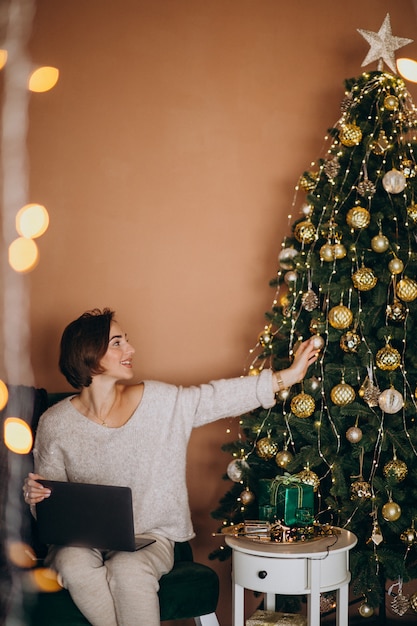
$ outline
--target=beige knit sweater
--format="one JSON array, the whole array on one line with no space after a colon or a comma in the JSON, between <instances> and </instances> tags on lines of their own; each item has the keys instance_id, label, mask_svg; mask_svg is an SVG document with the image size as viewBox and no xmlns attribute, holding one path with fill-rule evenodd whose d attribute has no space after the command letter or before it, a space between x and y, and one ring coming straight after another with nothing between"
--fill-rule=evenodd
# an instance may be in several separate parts
<instances>
[{"instance_id":1,"label":"beige knit sweater","mask_svg":"<svg viewBox=\"0 0 417 626\"><path fill-rule=\"evenodd\" d=\"M77 411L68 398L48 409L41 418L36 436L34 451L35 471L45 478L56 480L127 486L132 488L135 534L156 533L175 541L186 541L194 536L189 507L186 483L186 449L192 429L221 418L237 416L260 406L268 408L275 404L271 371L266 369L258 376L221 380L202 385L185 388L153 381L145 381L142 400L130 419L121 428L107 428L93 422Z\"/></svg>"}]
</instances>

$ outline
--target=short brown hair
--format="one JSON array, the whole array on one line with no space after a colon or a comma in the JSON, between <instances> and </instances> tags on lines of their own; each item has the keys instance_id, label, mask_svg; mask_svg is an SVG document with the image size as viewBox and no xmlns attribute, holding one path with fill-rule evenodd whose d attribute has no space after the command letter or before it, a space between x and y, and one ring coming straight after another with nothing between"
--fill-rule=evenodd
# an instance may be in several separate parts
<instances>
[{"instance_id":1,"label":"short brown hair","mask_svg":"<svg viewBox=\"0 0 417 626\"><path fill-rule=\"evenodd\" d=\"M111 323L114 317L114 311L107 308L102 310L94 309L84 313L65 328L61 338L59 366L62 373L70 384L76 389L87 387L91 384L93 375L99 374L103 371L100 367L100 362L107 350Z\"/></svg>"}]
</instances>

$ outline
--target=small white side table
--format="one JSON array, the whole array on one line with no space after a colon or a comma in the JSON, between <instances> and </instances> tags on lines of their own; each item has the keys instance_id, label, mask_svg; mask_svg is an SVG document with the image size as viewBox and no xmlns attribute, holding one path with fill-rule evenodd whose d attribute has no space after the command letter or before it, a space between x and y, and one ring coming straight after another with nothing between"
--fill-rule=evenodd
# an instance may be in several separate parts
<instances>
[{"instance_id":1,"label":"small white side table","mask_svg":"<svg viewBox=\"0 0 417 626\"><path fill-rule=\"evenodd\" d=\"M266 610L275 611L275 594L290 595L308 595L307 612L308 626L320 626L320 592L336 591L336 626L348 626L348 589L350 580L349 561L349 551L358 543L355 534L343 529L335 528L334 535L324 536L309 542L277 543L270 542L266 543L256 542L247 537L225 536L225 542L232 548L233 626L244 626L244 588L266 594Z\"/></svg>"}]
</instances>

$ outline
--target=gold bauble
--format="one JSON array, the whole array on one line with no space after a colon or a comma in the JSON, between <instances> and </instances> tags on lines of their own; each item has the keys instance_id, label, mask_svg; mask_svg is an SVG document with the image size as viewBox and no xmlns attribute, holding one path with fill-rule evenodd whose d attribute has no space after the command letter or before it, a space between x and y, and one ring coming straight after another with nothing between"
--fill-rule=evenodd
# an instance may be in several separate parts
<instances>
[{"instance_id":1,"label":"gold bauble","mask_svg":"<svg viewBox=\"0 0 417 626\"><path fill-rule=\"evenodd\" d=\"M381 155L385 153L389 149L390 145L389 141L384 131L382 129L379 134L377 139L373 140L370 146L374 154Z\"/></svg>"},{"instance_id":2,"label":"gold bauble","mask_svg":"<svg viewBox=\"0 0 417 626\"><path fill-rule=\"evenodd\" d=\"M332 244L328 243L325 243L320 249L320 259L327 262L330 262L334 260L334 249Z\"/></svg>"},{"instance_id":3,"label":"gold bauble","mask_svg":"<svg viewBox=\"0 0 417 626\"><path fill-rule=\"evenodd\" d=\"M344 245L340 243L335 243L333 247L333 252L335 260L336 259L342 259L346 256L347 252L347 251Z\"/></svg>"},{"instance_id":4,"label":"gold bauble","mask_svg":"<svg viewBox=\"0 0 417 626\"><path fill-rule=\"evenodd\" d=\"M278 466L284 468L288 467L287 466L291 461L293 457L293 456L288 450L284 449L284 450L278 452L275 457L275 461Z\"/></svg>"},{"instance_id":5,"label":"gold bauble","mask_svg":"<svg viewBox=\"0 0 417 626\"><path fill-rule=\"evenodd\" d=\"M304 175L300 177L299 181L299 185L303 190L307 192L312 191L315 187L317 183L319 176L319 172L308 171Z\"/></svg>"},{"instance_id":6,"label":"gold bauble","mask_svg":"<svg viewBox=\"0 0 417 626\"><path fill-rule=\"evenodd\" d=\"M412 160L408 159L403 159L400 164L400 168L406 178L410 178L415 177L417 172L416 171L415 164Z\"/></svg>"},{"instance_id":7,"label":"gold bauble","mask_svg":"<svg viewBox=\"0 0 417 626\"><path fill-rule=\"evenodd\" d=\"M313 334L320 334L325 332L326 328L326 323L324 319L318 318L312 318L309 327L310 332Z\"/></svg>"},{"instance_id":8,"label":"gold bauble","mask_svg":"<svg viewBox=\"0 0 417 626\"><path fill-rule=\"evenodd\" d=\"M247 505L251 503L255 500L255 494L247 487L240 495L240 499L243 505Z\"/></svg>"},{"instance_id":9,"label":"gold bauble","mask_svg":"<svg viewBox=\"0 0 417 626\"><path fill-rule=\"evenodd\" d=\"M304 484L311 485L316 493L320 485L320 480L317 474L307 467L296 475L300 480Z\"/></svg>"},{"instance_id":10,"label":"gold bauble","mask_svg":"<svg viewBox=\"0 0 417 626\"><path fill-rule=\"evenodd\" d=\"M414 527L412 526L404 531L400 534L400 538L402 542L409 546L415 545L417 542L417 533Z\"/></svg>"},{"instance_id":11,"label":"gold bauble","mask_svg":"<svg viewBox=\"0 0 417 626\"><path fill-rule=\"evenodd\" d=\"M308 219L300 222L295 226L294 233L295 238L301 243L310 244L314 242L316 238L316 229L312 222Z\"/></svg>"},{"instance_id":12,"label":"gold bauble","mask_svg":"<svg viewBox=\"0 0 417 626\"><path fill-rule=\"evenodd\" d=\"M394 168L386 173L383 177L382 184L387 193L393 194L397 194L402 192L406 186L407 181L403 173L399 171Z\"/></svg>"},{"instance_id":13,"label":"gold bauble","mask_svg":"<svg viewBox=\"0 0 417 626\"><path fill-rule=\"evenodd\" d=\"M372 492L370 484L362 478L358 479L360 480L354 481L351 485L350 490L351 496L351 500L360 499L368 499L372 497Z\"/></svg>"},{"instance_id":14,"label":"gold bauble","mask_svg":"<svg viewBox=\"0 0 417 626\"><path fill-rule=\"evenodd\" d=\"M388 268L391 273L396 275L401 273L404 269L404 265L402 261L398 257L394 257L388 264Z\"/></svg>"},{"instance_id":15,"label":"gold bauble","mask_svg":"<svg viewBox=\"0 0 417 626\"><path fill-rule=\"evenodd\" d=\"M339 138L342 144L347 147L352 147L357 145L361 142L362 138L362 132L359 126L355 124L344 124L341 128L339 134Z\"/></svg>"},{"instance_id":16,"label":"gold bauble","mask_svg":"<svg viewBox=\"0 0 417 626\"><path fill-rule=\"evenodd\" d=\"M361 616L361 617L368 618L374 615L374 610L372 606L365 602L363 602L360 606L358 610L358 611Z\"/></svg>"},{"instance_id":17,"label":"gold bauble","mask_svg":"<svg viewBox=\"0 0 417 626\"><path fill-rule=\"evenodd\" d=\"M396 503L390 500L390 501L383 505L382 510L381 508L382 515L385 521L396 521L400 518L401 514L401 507Z\"/></svg>"},{"instance_id":18,"label":"gold bauble","mask_svg":"<svg viewBox=\"0 0 417 626\"><path fill-rule=\"evenodd\" d=\"M386 389L379 394L378 400L378 404L382 411L386 413L392 414L396 413L402 409L404 405L404 399L401 393L391 386L390 388Z\"/></svg>"},{"instance_id":19,"label":"gold bauble","mask_svg":"<svg viewBox=\"0 0 417 626\"><path fill-rule=\"evenodd\" d=\"M394 95L390 94L391 95L387 95L384 99L384 105L387 110L393 111L397 110L399 106L399 102L398 98Z\"/></svg>"},{"instance_id":20,"label":"gold bauble","mask_svg":"<svg viewBox=\"0 0 417 626\"><path fill-rule=\"evenodd\" d=\"M406 302L411 302L417 298L417 282L412 279L405 276L404 278L399 281L397 285L396 292L397 297Z\"/></svg>"},{"instance_id":21,"label":"gold bauble","mask_svg":"<svg viewBox=\"0 0 417 626\"><path fill-rule=\"evenodd\" d=\"M392 303L387 305L386 310L387 317L392 321L396 322L403 321L406 316L406 309L402 303L398 300L394 299Z\"/></svg>"},{"instance_id":22,"label":"gold bauble","mask_svg":"<svg viewBox=\"0 0 417 626\"><path fill-rule=\"evenodd\" d=\"M388 344L376 352L376 364L381 370L392 371L396 369L400 366L401 362L401 356L398 350Z\"/></svg>"},{"instance_id":23,"label":"gold bauble","mask_svg":"<svg viewBox=\"0 0 417 626\"><path fill-rule=\"evenodd\" d=\"M259 439L256 445L256 451L259 457L266 460L272 459L276 455L278 451L278 444L272 440L270 436Z\"/></svg>"},{"instance_id":24,"label":"gold bauble","mask_svg":"<svg viewBox=\"0 0 417 626\"><path fill-rule=\"evenodd\" d=\"M360 291L368 291L375 287L378 279L370 268L360 267L352 276L352 280L355 287L357 289Z\"/></svg>"},{"instance_id":25,"label":"gold bauble","mask_svg":"<svg viewBox=\"0 0 417 626\"><path fill-rule=\"evenodd\" d=\"M325 344L325 340L324 339L321 335L317 334L310 339L310 345L312 345L315 349L319 351L323 348Z\"/></svg>"},{"instance_id":26,"label":"gold bauble","mask_svg":"<svg viewBox=\"0 0 417 626\"><path fill-rule=\"evenodd\" d=\"M352 331L348 331L342 335L339 342L340 346L344 352L351 353L356 352L358 347L360 346L361 340L360 336L356 332Z\"/></svg>"},{"instance_id":27,"label":"gold bauble","mask_svg":"<svg viewBox=\"0 0 417 626\"><path fill-rule=\"evenodd\" d=\"M348 212L346 216L346 221L349 226L354 229L359 230L365 228L369 225L370 221L370 212L365 208L360 206L356 206L351 208Z\"/></svg>"},{"instance_id":28,"label":"gold bauble","mask_svg":"<svg viewBox=\"0 0 417 626\"><path fill-rule=\"evenodd\" d=\"M361 440L363 435L362 431L359 427L355 426L349 428L346 432L346 439L351 443L357 443Z\"/></svg>"},{"instance_id":29,"label":"gold bauble","mask_svg":"<svg viewBox=\"0 0 417 626\"><path fill-rule=\"evenodd\" d=\"M315 407L315 402L313 397L308 394L301 392L292 398L291 403L291 410L293 414L300 418L306 418L312 415L314 411Z\"/></svg>"},{"instance_id":30,"label":"gold bauble","mask_svg":"<svg viewBox=\"0 0 417 626\"><path fill-rule=\"evenodd\" d=\"M266 347L272 348L273 336L273 335L270 328L266 328L259 334L258 338L260 345L265 348Z\"/></svg>"},{"instance_id":31,"label":"gold bauble","mask_svg":"<svg viewBox=\"0 0 417 626\"><path fill-rule=\"evenodd\" d=\"M388 238L384 235L382 234L378 234L380 235L374 236L371 240L371 246L373 251L377 253L382 253L386 251L389 247L389 242Z\"/></svg>"},{"instance_id":32,"label":"gold bauble","mask_svg":"<svg viewBox=\"0 0 417 626\"><path fill-rule=\"evenodd\" d=\"M413 611L416 612L417 612L417 593L415 593L410 596L410 605Z\"/></svg>"},{"instance_id":33,"label":"gold bauble","mask_svg":"<svg viewBox=\"0 0 417 626\"><path fill-rule=\"evenodd\" d=\"M396 458L394 458L385 465L383 469L383 473L386 478L390 478L394 479L398 482L403 481L406 477L408 473L408 468L406 463Z\"/></svg>"},{"instance_id":34,"label":"gold bauble","mask_svg":"<svg viewBox=\"0 0 417 626\"><path fill-rule=\"evenodd\" d=\"M413 224L417 224L417 204L413 203L409 206L407 208L407 215L409 219Z\"/></svg>"},{"instance_id":35,"label":"gold bauble","mask_svg":"<svg viewBox=\"0 0 417 626\"><path fill-rule=\"evenodd\" d=\"M337 305L330 310L328 317L330 325L334 328L339 329L343 329L348 328L352 324L353 318L353 314L351 310L347 307L343 305Z\"/></svg>"},{"instance_id":36,"label":"gold bauble","mask_svg":"<svg viewBox=\"0 0 417 626\"><path fill-rule=\"evenodd\" d=\"M338 406L344 406L354 401L356 395L354 390L348 383L342 382L332 388L330 395L332 402Z\"/></svg>"}]
</instances>

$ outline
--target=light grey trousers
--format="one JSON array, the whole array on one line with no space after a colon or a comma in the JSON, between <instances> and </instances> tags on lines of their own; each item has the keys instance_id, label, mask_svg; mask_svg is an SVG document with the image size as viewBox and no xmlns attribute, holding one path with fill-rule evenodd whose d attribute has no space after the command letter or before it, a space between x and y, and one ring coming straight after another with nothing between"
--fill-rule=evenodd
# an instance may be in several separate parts
<instances>
[{"instance_id":1,"label":"light grey trousers","mask_svg":"<svg viewBox=\"0 0 417 626\"><path fill-rule=\"evenodd\" d=\"M104 552L94 549L71 547L52 547L48 555L47 563L60 575L63 585L70 593L73 600L79 609L93 626L160 626L160 616L158 594L160 577L172 569L173 563L173 542L163 537L154 535L145 535L154 538L156 542L136 552Z\"/></svg>"}]
</instances>

